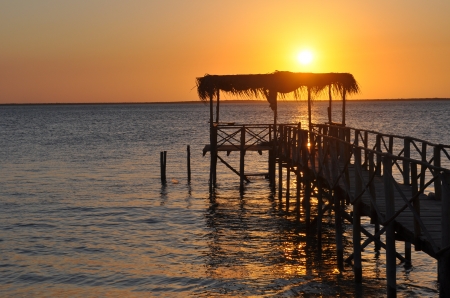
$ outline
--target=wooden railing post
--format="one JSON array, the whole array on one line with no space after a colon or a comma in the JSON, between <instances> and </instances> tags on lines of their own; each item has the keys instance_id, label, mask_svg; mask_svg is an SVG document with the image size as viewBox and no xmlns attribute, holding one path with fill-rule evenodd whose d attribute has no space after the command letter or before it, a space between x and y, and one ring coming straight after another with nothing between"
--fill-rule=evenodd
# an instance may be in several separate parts
<instances>
[{"instance_id":1,"label":"wooden railing post","mask_svg":"<svg viewBox=\"0 0 450 298\"><path fill-rule=\"evenodd\" d=\"M420 216L420 201L418 196L418 181L417 164L415 163L411 163L411 187L412 191L411 195L414 196L412 197L417 196L417 198L413 200L413 207L416 213ZM420 241L420 237L421 231L420 224L418 219L414 217L414 235L415 249L416 251L421 250Z\"/></svg>"},{"instance_id":2,"label":"wooden railing post","mask_svg":"<svg viewBox=\"0 0 450 298\"><path fill-rule=\"evenodd\" d=\"M377 154L376 157L376 173L377 175L381 175L382 174L381 167L382 162L382 158L380 154ZM377 134L376 137L376 151L380 153L382 152L381 147L381 139L383 137L379 134Z\"/></svg>"},{"instance_id":3,"label":"wooden railing post","mask_svg":"<svg viewBox=\"0 0 450 298\"><path fill-rule=\"evenodd\" d=\"M424 164L422 164L421 166L420 181L419 188L422 190L425 184L425 175L427 167L428 166L424 165L427 163L428 163L427 158L427 143L423 142L422 145L422 150L421 155L422 159L421 160Z\"/></svg>"},{"instance_id":4,"label":"wooden railing post","mask_svg":"<svg viewBox=\"0 0 450 298\"><path fill-rule=\"evenodd\" d=\"M315 153L316 149L315 144L316 140L316 135L315 133L311 131L310 134L310 148L309 146L310 154L310 167L314 173L316 168L315 161Z\"/></svg>"},{"instance_id":5,"label":"wooden railing post","mask_svg":"<svg viewBox=\"0 0 450 298\"><path fill-rule=\"evenodd\" d=\"M442 180L442 216L441 214L442 222L442 232L441 249L449 248L450 244L450 172L443 172L441 180ZM438 275L440 287L440 297L450 297L450 252L448 250L439 257L438 262L438 266L439 270Z\"/></svg>"},{"instance_id":6,"label":"wooden railing post","mask_svg":"<svg viewBox=\"0 0 450 298\"><path fill-rule=\"evenodd\" d=\"M377 199L375 187L373 179L372 178L369 184L369 190L371 197L370 211L371 223L375 225L374 230L375 230L375 234L377 234L379 230L379 222L378 215L376 211L376 201ZM374 153L370 151L369 156L369 174L371 178L375 173L375 166ZM375 251L379 251L380 247L379 242L375 240ZM377 240L379 240L379 236L378 235Z\"/></svg>"},{"instance_id":7,"label":"wooden railing post","mask_svg":"<svg viewBox=\"0 0 450 298\"><path fill-rule=\"evenodd\" d=\"M406 160L403 160L403 183L406 185L410 185L410 162ZM404 157L409 159L410 157L410 149L411 139L409 138L405 138L404 141Z\"/></svg>"},{"instance_id":8,"label":"wooden railing post","mask_svg":"<svg viewBox=\"0 0 450 298\"><path fill-rule=\"evenodd\" d=\"M369 162L368 161L368 151L366 150L364 150L364 168L367 169L368 169ZM364 141L363 139L364 147L367 148L368 148L368 131L364 131Z\"/></svg>"},{"instance_id":9,"label":"wooden railing post","mask_svg":"<svg viewBox=\"0 0 450 298\"><path fill-rule=\"evenodd\" d=\"M396 297L396 259L395 236L395 221L391 221L387 226L386 231L386 267L387 289L387 297ZM393 159L389 156L383 156L383 179L385 190L385 195L386 219L391 218L395 213L395 202L394 191L392 181L392 165Z\"/></svg>"},{"instance_id":10,"label":"wooden railing post","mask_svg":"<svg viewBox=\"0 0 450 298\"><path fill-rule=\"evenodd\" d=\"M434 182L435 196L436 200L441 200L442 196L442 191L441 178L439 175ZM441 145L436 145L434 148L434 166L439 167L441 167Z\"/></svg>"}]
</instances>

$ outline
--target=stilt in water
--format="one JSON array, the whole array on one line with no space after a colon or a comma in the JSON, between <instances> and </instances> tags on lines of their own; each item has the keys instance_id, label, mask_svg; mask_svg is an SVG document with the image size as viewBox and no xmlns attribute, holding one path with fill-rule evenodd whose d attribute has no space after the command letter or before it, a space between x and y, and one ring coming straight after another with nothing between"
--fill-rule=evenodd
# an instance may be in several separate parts
<instances>
[{"instance_id":1,"label":"stilt in water","mask_svg":"<svg viewBox=\"0 0 450 298\"><path fill-rule=\"evenodd\" d=\"M335 219L335 230L336 244L337 264L340 271L343 271L344 266L343 259L343 251L342 230L341 209L341 195L337 189L333 190L334 203Z\"/></svg>"},{"instance_id":2,"label":"stilt in water","mask_svg":"<svg viewBox=\"0 0 450 298\"><path fill-rule=\"evenodd\" d=\"M319 251L322 251L322 202L323 191L322 186L322 181L318 178L317 183L318 194L317 197L318 201L317 210L318 214L317 215L317 246Z\"/></svg>"}]
</instances>

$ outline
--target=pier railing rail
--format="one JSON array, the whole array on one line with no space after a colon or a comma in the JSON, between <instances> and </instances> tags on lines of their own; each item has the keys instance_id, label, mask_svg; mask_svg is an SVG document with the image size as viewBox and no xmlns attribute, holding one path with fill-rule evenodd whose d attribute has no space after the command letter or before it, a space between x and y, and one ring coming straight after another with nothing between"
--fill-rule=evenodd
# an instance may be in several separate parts
<instances>
[{"instance_id":1,"label":"pier railing rail","mask_svg":"<svg viewBox=\"0 0 450 298\"><path fill-rule=\"evenodd\" d=\"M340 186L347 192L353 205L359 205L364 194L369 194L371 211L372 216L376 216L380 222L385 227L391 223L400 222L399 218L407 213L412 222L414 229L413 241L416 245L416 249L425 249L430 255L437 256L450 249L450 171L448 165L450 165L449 145L435 144L416 138L385 134L369 130L362 130L340 125L318 124L313 124L309 131L290 126L280 125L277 153L287 164L296 167L308 168L316 177L320 176L327 182L330 189ZM439 206L441 222L440 235L436 234L435 223L428 224L421 214L421 210L426 209L427 202L430 205ZM384 199L382 203L377 197L374 182L376 178L383 180L384 190ZM429 200L418 200L424 197L424 191L434 189L434 195L428 195ZM399 206L395 204L395 194L403 199L403 205ZM350 178L349 167L354 167L354 177ZM420 247L421 242L426 243L427 247ZM380 209L383 204L384 214ZM426 241L420 241L424 237ZM385 231L381 230L379 235Z\"/></svg>"}]
</instances>

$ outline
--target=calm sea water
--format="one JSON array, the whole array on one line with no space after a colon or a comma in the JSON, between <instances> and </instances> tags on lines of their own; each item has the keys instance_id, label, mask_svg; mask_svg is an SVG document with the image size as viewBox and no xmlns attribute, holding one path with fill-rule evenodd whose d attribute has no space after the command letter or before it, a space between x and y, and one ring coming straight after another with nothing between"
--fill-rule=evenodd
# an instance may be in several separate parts
<instances>
[{"instance_id":1,"label":"calm sea water","mask_svg":"<svg viewBox=\"0 0 450 298\"><path fill-rule=\"evenodd\" d=\"M340 273L336 269L334 238L331 217L325 225L324 250L318 254L314 241L307 240L303 227L295 224L294 215L285 213L263 178L255 178L247 186L243 196L239 196L239 178L223 166L219 166L217 196L211 201L208 192L208 155L203 158L201 150L208 141L209 106L199 103L192 104L0 106L0 297L90 297L201 296L235 297L250 296L280 297L353 296L376 297L385 291L384 251L377 252L370 245L363 254L363 285L354 285L351 266ZM450 144L449 101L386 101L380 102L349 102L347 109L347 122L351 126L416 137L438 143ZM436 261L422 253L414 251L411 269L399 264L397 270L399 297L437 297ZM272 114L267 103L226 103L221 106L221 120L242 123L272 123ZM306 122L306 104L300 103L280 103L280 122ZM167 150L168 185L161 186L159 174L159 152ZM315 102L313 108L314 122L326 122L326 103ZM186 145L192 145L192 182L188 185L186 177ZM266 158L248 153L247 163L254 166L266 166ZM349 229L344 235L347 256L351 251L351 234ZM336 104L335 118L340 118L340 110ZM233 152L228 159L233 163Z\"/></svg>"}]
</instances>

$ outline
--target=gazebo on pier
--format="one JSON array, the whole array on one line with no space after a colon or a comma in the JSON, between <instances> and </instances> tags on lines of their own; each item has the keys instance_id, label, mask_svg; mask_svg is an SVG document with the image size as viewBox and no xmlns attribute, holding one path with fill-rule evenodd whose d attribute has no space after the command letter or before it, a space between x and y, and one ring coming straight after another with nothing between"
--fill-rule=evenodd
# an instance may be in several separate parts
<instances>
[{"instance_id":1,"label":"gazebo on pier","mask_svg":"<svg viewBox=\"0 0 450 298\"><path fill-rule=\"evenodd\" d=\"M285 71L277 71L267 74L212 75L207 75L197 78L197 92L201 100L210 102L210 145L206 147L204 151L211 151L210 190L216 183L216 177L217 153L221 146L217 139L217 131L219 127L220 111L220 92L246 99L266 98L274 114L273 126L269 127L271 141L277 139L277 108L278 98L285 98L290 94L296 99L300 99L301 95L306 94L308 102L308 117L309 129L311 129L311 102L314 97L327 93L329 98L328 121L332 125L332 102L333 96L339 96L343 99L342 118L341 123L333 123L345 126L345 108L347 95L359 93L359 86L351 73L297 73ZM272 184L274 183L275 159L270 149L258 147L254 144L243 149L237 146L232 150L225 151L241 151L241 168L239 172L227 164L219 157L221 161L241 177L241 186L246 178L243 172L243 156L246 150L269 150L269 178ZM214 120L214 99L216 99L216 116ZM276 144L272 142L274 150Z\"/></svg>"}]
</instances>

